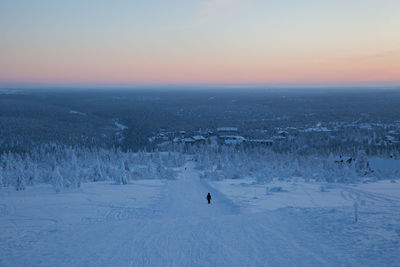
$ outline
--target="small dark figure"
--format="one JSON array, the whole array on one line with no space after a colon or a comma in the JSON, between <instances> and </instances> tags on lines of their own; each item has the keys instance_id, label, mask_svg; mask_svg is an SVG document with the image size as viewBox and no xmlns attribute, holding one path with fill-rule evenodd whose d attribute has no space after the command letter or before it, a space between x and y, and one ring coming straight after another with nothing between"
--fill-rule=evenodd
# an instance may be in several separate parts
<instances>
[{"instance_id":1,"label":"small dark figure","mask_svg":"<svg viewBox=\"0 0 400 267\"><path fill-rule=\"evenodd\" d=\"M208 204L212 203L211 202L211 195L212 194L208 193L206 199L207 197Z\"/></svg>"}]
</instances>

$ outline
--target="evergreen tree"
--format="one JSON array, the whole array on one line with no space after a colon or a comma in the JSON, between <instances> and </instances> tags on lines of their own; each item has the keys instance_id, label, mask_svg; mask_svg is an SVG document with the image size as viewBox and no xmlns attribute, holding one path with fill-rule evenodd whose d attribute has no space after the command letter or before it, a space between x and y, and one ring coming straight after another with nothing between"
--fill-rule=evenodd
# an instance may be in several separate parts
<instances>
[{"instance_id":1,"label":"evergreen tree","mask_svg":"<svg viewBox=\"0 0 400 267\"><path fill-rule=\"evenodd\" d=\"M356 172L360 175L364 175L369 173L370 169L369 167L369 163L365 152L364 150L360 150L357 155L357 159L355 164L355 168Z\"/></svg>"},{"instance_id":2,"label":"evergreen tree","mask_svg":"<svg viewBox=\"0 0 400 267\"><path fill-rule=\"evenodd\" d=\"M1 189L4 185L3 178L3 171L1 165L0 168L0 187Z\"/></svg>"},{"instance_id":3,"label":"evergreen tree","mask_svg":"<svg viewBox=\"0 0 400 267\"><path fill-rule=\"evenodd\" d=\"M71 153L71 164L70 173L72 185L72 187L79 188L80 188L81 184L81 178L78 165L77 158L74 150L72 150Z\"/></svg>"},{"instance_id":4,"label":"evergreen tree","mask_svg":"<svg viewBox=\"0 0 400 267\"><path fill-rule=\"evenodd\" d=\"M115 180L116 184L128 184L128 180L126 174L125 167L124 163L121 163L121 165L120 169L116 170L115 171Z\"/></svg>"},{"instance_id":5,"label":"evergreen tree","mask_svg":"<svg viewBox=\"0 0 400 267\"><path fill-rule=\"evenodd\" d=\"M92 173L93 181L95 182L103 180L103 175L100 167L100 163L97 162L94 166L93 169L93 175Z\"/></svg>"},{"instance_id":6,"label":"evergreen tree","mask_svg":"<svg viewBox=\"0 0 400 267\"><path fill-rule=\"evenodd\" d=\"M19 191L25 190L25 175L23 170L21 166L20 166L18 171L16 183L16 190Z\"/></svg>"},{"instance_id":7,"label":"evergreen tree","mask_svg":"<svg viewBox=\"0 0 400 267\"><path fill-rule=\"evenodd\" d=\"M58 168L57 166L54 168L53 175L54 186L57 193L61 192L63 188L63 182L64 184L63 178L60 173Z\"/></svg>"},{"instance_id":8,"label":"evergreen tree","mask_svg":"<svg viewBox=\"0 0 400 267\"><path fill-rule=\"evenodd\" d=\"M125 159L124 164L125 175L128 181L129 180L132 178L132 172L127 159Z\"/></svg>"},{"instance_id":9,"label":"evergreen tree","mask_svg":"<svg viewBox=\"0 0 400 267\"><path fill-rule=\"evenodd\" d=\"M37 174L37 165L35 164L30 164L29 169L30 167L30 170L28 178L28 184L29 186L33 186L35 182Z\"/></svg>"}]
</instances>

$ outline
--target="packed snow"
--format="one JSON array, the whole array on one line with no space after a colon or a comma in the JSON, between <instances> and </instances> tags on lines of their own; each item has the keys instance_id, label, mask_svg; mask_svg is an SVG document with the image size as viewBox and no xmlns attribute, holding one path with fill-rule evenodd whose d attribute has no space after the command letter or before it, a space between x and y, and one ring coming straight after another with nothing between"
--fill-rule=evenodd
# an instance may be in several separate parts
<instances>
[{"instance_id":1,"label":"packed snow","mask_svg":"<svg viewBox=\"0 0 400 267\"><path fill-rule=\"evenodd\" d=\"M398 266L400 259L400 183L387 180L371 183L354 185L333 183L307 182L301 179L290 181L272 181L264 184L252 179L227 179L220 181L200 178L201 171L196 168L194 162L190 162L176 169L178 178L174 180L158 179L131 180L125 185L109 181L83 183L80 188L65 189L57 194L50 184L38 184L28 187L23 191L16 191L11 187L0 189L0 266L367 266ZM358 203L358 222L355 221L354 203ZM211 205L207 204L206 195L209 191L212 196Z\"/></svg>"}]
</instances>

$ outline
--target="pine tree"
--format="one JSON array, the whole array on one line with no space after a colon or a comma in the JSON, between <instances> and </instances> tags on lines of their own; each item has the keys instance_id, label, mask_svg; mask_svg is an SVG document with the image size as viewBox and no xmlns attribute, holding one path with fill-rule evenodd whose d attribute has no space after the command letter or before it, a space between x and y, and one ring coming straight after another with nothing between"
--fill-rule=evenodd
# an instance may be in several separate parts
<instances>
[{"instance_id":1,"label":"pine tree","mask_svg":"<svg viewBox=\"0 0 400 267\"><path fill-rule=\"evenodd\" d=\"M54 169L53 173L53 177L55 189L57 193L61 192L63 188L63 178L60 173L58 168L57 165Z\"/></svg>"},{"instance_id":2,"label":"pine tree","mask_svg":"<svg viewBox=\"0 0 400 267\"><path fill-rule=\"evenodd\" d=\"M17 177L16 186L16 190L19 191L25 190L25 177L24 173L22 169L19 169Z\"/></svg>"},{"instance_id":3,"label":"pine tree","mask_svg":"<svg viewBox=\"0 0 400 267\"><path fill-rule=\"evenodd\" d=\"M128 160L126 160L125 159L124 164L125 175L128 181L129 180L132 178L132 171L130 167L129 166Z\"/></svg>"},{"instance_id":4,"label":"pine tree","mask_svg":"<svg viewBox=\"0 0 400 267\"><path fill-rule=\"evenodd\" d=\"M14 174L15 180L15 186L17 191L25 190L25 176L23 164L21 157L17 154L15 160L14 165L12 169Z\"/></svg>"},{"instance_id":5,"label":"pine tree","mask_svg":"<svg viewBox=\"0 0 400 267\"><path fill-rule=\"evenodd\" d=\"M0 188L4 186L3 178L3 174L1 173L3 173L2 168L0 165Z\"/></svg>"},{"instance_id":6,"label":"pine tree","mask_svg":"<svg viewBox=\"0 0 400 267\"><path fill-rule=\"evenodd\" d=\"M31 169L29 173L28 184L29 186L33 186L34 184L35 179L36 181L37 171L37 165L35 164L32 166L30 163L29 168Z\"/></svg>"},{"instance_id":7,"label":"pine tree","mask_svg":"<svg viewBox=\"0 0 400 267\"><path fill-rule=\"evenodd\" d=\"M93 174L93 181L95 182L103 180L103 175L99 164L101 163L98 163L94 165Z\"/></svg>"},{"instance_id":8,"label":"pine tree","mask_svg":"<svg viewBox=\"0 0 400 267\"><path fill-rule=\"evenodd\" d=\"M360 150L357 155L357 158L355 164L355 168L356 172L360 175L364 175L369 173L370 171L369 163L365 152L364 150Z\"/></svg>"},{"instance_id":9,"label":"pine tree","mask_svg":"<svg viewBox=\"0 0 400 267\"><path fill-rule=\"evenodd\" d=\"M72 186L76 188L80 188L81 184L81 177L79 171L77 160L77 158L74 150L72 150L71 153L71 170L70 174L71 176Z\"/></svg>"},{"instance_id":10,"label":"pine tree","mask_svg":"<svg viewBox=\"0 0 400 267\"><path fill-rule=\"evenodd\" d=\"M115 171L115 180L116 184L128 184L128 180L126 174L125 167L124 163L121 163L121 166L119 170L117 171Z\"/></svg>"},{"instance_id":11,"label":"pine tree","mask_svg":"<svg viewBox=\"0 0 400 267\"><path fill-rule=\"evenodd\" d=\"M292 169L293 171L292 175L296 177L301 177L302 175L301 171L300 170L299 162L298 162L297 158L296 158L293 163Z\"/></svg>"}]
</instances>

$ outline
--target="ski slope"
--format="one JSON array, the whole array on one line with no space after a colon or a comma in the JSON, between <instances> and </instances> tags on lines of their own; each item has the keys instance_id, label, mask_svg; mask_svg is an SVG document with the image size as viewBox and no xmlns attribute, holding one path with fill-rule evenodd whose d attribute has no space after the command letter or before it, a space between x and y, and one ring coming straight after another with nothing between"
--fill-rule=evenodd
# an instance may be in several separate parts
<instances>
[{"instance_id":1,"label":"ski slope","mask_svg":"<svg viewBox=\"0 0 400 267\"><path fill-rule=\"evenodd\" d=\"M396 236L385 239L379 232L389 226L385 223L382 229L378 227L367 238L369 242L363 242L365 235L371 225L363 222L355 224L348 215L353 211L348 207L328 208L305 208L287 207L254 212L241 202L199 178L198 172L189 165L182 169L179 179L174 181L138 181L127 186L98 183L85 184L82 192L57 194L48 192L1 192L0 225L3 229L0 235L0 266L366 266L397 266L400 261L400 227L391 225ZM400 223L400 217L396 213L400 204L394 197L386 196L384 200L391 199L390 206L384 210L388 216ZM212 196L212 204L208 205L205 198L208 191Z\"/></svg>"}]
</instances>

